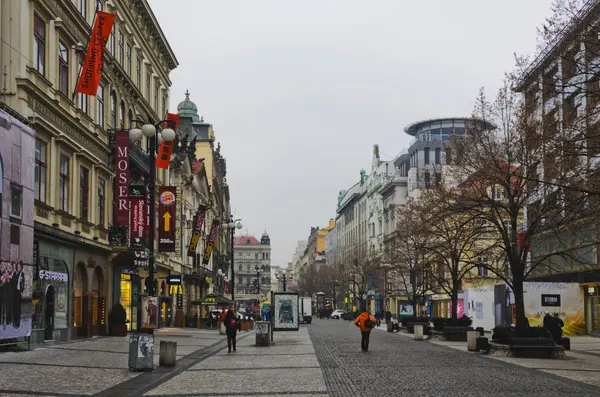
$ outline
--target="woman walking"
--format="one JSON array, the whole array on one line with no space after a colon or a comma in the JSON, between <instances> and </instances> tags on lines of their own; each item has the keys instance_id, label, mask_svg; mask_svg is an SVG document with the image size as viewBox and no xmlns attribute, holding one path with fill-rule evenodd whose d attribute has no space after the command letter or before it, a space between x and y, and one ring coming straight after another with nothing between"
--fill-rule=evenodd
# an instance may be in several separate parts
<instances>
[{"instance_id":1,"label":"woman walking","mask_svg":"<svg viewBox=\"0 0 600 397\"><path fill-rule=\"evenodd\" d=\"M224 320L226 331L227 338L228 348L229 353L231 353L233 348L234 353L236 350L236 338L238 326L237 321L237 317L233 305L231 305L226 315Z\"/></svg>"}]
</instances>

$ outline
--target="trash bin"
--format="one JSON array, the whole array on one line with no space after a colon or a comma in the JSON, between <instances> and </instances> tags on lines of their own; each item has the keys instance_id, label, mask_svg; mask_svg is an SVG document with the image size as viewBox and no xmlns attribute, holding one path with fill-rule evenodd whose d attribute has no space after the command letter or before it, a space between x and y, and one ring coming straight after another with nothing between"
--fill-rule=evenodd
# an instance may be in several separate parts
<instances>
[{"instance_id":1,"label":"trash bin","mask_svg":"<svg viewBox=\"0 0 600 397\"><path fill-rule=\"evenodd\" d=\"M130 333L129 348L129 369L136 371L149 371L153 370L154 362L154 344L155 338L154 334L148 333L141 333L134 332Z\"/></svg>"},{"instance_id":2,"label":"trash bin","mask_svg":"<svg viewBox=\"0 0 600 397\"><path fill-rule=\"evenodd\" d=\"M470 351L477 351L477 338L480 337L479 332L480 331L474 330L468 330L467 333L467 350Z\"/></svg>"},{"instance_id":3,"label":"trash bin","mask_svg":"<svg viewBox=\"0 0 600 397\"><path fill-rule=\"evenodd\" d=\"M264 321L257 321L254 323L256 338L256 346L270 346L270 322Z\"/></svg>"},{"instance_id":4,"label":"trash bin","mask_svg":"<svg viewBox=\"0 0 600 397\"><path fill-rule=\"evenodd\" d=\"M393 323L390 319L390 321L387 321L386 324L387 328L387 332L393 332Z\"/></svg>"},{"instance_id":5,"label":"trash bin","mask_svg":"<svg viewBox=\"0 0 600 397\"><path fill-rule=\"evenodd\" d=\"M424 326L421 324L415 324L414 327L414 340L424 340Z\"/></svg>"}]
</instances>

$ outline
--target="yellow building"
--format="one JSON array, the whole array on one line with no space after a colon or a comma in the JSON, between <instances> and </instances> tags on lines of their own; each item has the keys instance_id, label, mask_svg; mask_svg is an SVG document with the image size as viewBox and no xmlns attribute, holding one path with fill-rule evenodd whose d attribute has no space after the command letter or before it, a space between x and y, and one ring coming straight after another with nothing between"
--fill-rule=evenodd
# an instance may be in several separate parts
<instances>
[{"instance_id":1,"label":"yellow building","mask_svg":"<svg viewBox=\"0 0 600 397\"><path fill-rule=\"evenodd\" d=\"M335 220L330 219L328 225L324 228L315 227L311 227L311 231L309 236L308 243L306 250L307 259L306 261L308 266L312 266L314 264L322 265L325 261L325 257L324 257L326 245L326 237L330 230L332 230L335 226Z\"/></svg>"},{"instance_id":2,"label":"yellow building","mask_svg":"<svg viewBox=\"0 0 600 397\"><path fill-rule=\"evenodd\" d=\"M41 281L34 288L36 311L31 340L35 343L45 339L67 340L73 337L101 334L106 331L106 317L113 303L122 302L127 306L130 317L137 308L132 301L140 291L140 275L122 272L132 266L132 259L113 254L110 238L119 235L108 230L113 223L113 188L114 178L111 133L114 129L128 128L135 117L156 122L164 118L167 111L170 82L169 74L177 65L177 61L146 0L134 0L129 2L85 0L75 2L66 0L40 0L36 1L4 0L0 6L0 28L3 32L0 47L0 65L6 72L6 92L0 100L27 119L36 132L35 165L35 231L34 244L40 267L61 274L62 281ZM81 63L84 57L96 6L117 15L104 58L103 78L97 96L73 95ZM132 153L131 163L143 158L143 144L138 153ZM132 177L141 169L143 174L144 164L131 164ZM46 328L47 316L52 316L53 328ZM56 302L51 311L45 310L51 298ZM136 322L132 316L130 326Z\"/></svg>"}]
</instances>

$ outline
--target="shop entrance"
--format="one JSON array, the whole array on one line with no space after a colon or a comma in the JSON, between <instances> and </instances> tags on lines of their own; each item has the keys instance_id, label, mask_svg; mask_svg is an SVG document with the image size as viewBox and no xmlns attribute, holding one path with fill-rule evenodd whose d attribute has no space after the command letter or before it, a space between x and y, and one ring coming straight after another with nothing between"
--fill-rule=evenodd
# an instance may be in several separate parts
<instances>
[{"instance_id":1,"label":"shop entrance","mask_svg":"<svg viewBox=\"0 0 600 397\"><path fill-rule=\"evenodd\" d=\"M54 322L54 289L51 285L46 289L45 300L45 321L44 340L53 340Z\"/></svg>"}]
</instances>

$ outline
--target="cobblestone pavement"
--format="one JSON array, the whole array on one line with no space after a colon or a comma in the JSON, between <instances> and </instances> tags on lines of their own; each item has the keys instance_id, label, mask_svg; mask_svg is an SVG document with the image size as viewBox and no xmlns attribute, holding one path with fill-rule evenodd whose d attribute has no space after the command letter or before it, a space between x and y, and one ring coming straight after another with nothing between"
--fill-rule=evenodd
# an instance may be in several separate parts
<instances>
[{"instance_id":1,"label":"cobblestone pavement","mask_svg":"<svg viewBox=\"0 0 600 397\"><path fill-rule=\"evenodd\" d=\"M110 388L121 384L135 386L135 379L148 374L128 371L128 359L129 337L100 337L91 339L51 345L42 345L30 351L0 353L0 396L38 396L76 396L93 395L109 390L106 396L117 397L117 392ZM222 348L224 338L215 330L181 329L171 329L167 328L156 331L155 352L154 362L158 365L159 344L161 340L177 341L177 357L178 361L190 354L220 343ZM154 371L156 377L160 376L160 371ZM140 382L146 382L141 377Z\"/></svg>"},{"instance_id":2,"label":"cobblestone pavement","mask_svg":"<svg viewBox=\"0 0 600 397\"><path fill-rule=\"evenodd\" d=\"M354 325L346 321L316 320L309 326L310 333L330 396L371 396L375 395L396 396L446 396L477 397L498 396L507 397L528 396L600 396L600 388L534 369L528 368L435 344L384 332L373 331L368 354L360 351L360 333Z\"/></svg>"}]
</instances>

